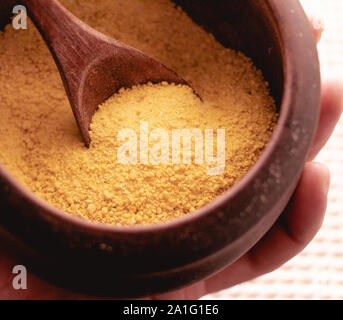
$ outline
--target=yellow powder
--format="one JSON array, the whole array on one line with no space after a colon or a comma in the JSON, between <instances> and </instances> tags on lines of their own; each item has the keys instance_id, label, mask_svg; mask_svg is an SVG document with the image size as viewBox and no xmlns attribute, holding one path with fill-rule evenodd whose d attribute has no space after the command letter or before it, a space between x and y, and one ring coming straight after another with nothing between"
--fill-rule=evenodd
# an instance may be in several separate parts
<instances>
[{"instance_id":1,"label":"yellow powder","mask_svg":"<svg viewBox=\"0 0 343 320\"><path fill-rule=\"evenodd\" d=\"M102 0L100 4L95 0L62 0L63 4L87 23L104 33L146 52L175 70L189 82L202 98L203 103L195 96L190 88L171 84L144 85L121 91L102 105L94 116L90 131L92 142L90 149L85 147L78 130L56 67L49 52L40 36L32 24L28 23L28 30L14 31L9 25L0 36L0 135L0 160L26 187L51 204L67 212L93 221L121 225L130 225L156 223L182 216L201 207L216 198L240 180L257 160L269 140L277 119L275 104L269 93L267 84L248 58L221 45L168 0ZM142 122L148 124L150 134L155 129L165 129L169 134L174 129L200 129L203 134L206 129L225 129L225 170L223 174L212 176L207 174L208 163L194 164L194 151L191 165L183 164L140 164L140 130ZM118 151L126 141L118 141L118 135L125 128L137 133L138 164L122 164L118 162ZM172 152L172 139L170 134L169 143L170 159ZM155 143L149 142L150 151Z\"/></svg>"}]
</instances>

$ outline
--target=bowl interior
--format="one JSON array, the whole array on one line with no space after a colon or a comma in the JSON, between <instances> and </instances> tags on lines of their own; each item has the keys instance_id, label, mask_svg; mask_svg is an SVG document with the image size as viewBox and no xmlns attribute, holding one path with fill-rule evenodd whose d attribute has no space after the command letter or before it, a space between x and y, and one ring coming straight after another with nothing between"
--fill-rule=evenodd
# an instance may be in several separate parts
<instances>
[{"instance_id":1,"label":"bowl interior","mask_svg":"<svg viewBox=\"0 0 343 320\"><path fill-rule=\"evenodd\" d=\"M255 65L262 70L265 79L269 82L272 95L276 101L277 107L280 108L282 97L284 82L282 47L282 42L278 33L275 19L273 19L272 11L268 6L267 1L237 0L224 1L220 0L171 0L176 4L181 6L195 22L199 24L214 35L218 41L227 47L241 51L253 60ZM0 2L0 31L10 22L11 13L12 9L15 4L16 0L6 0Z\"/></svg>"},{"instance_id":2,"label":"bowl interior","mask_svg":"<svg viewBox=\"0 0 343 320\"><path fill-rule=\"evenodd\" d=\"M215 36L217 40L225 46L242 52L252 59L256 67L262 70L265 79L269 82L271 93L275 100L279 111L282 98L284 83L283 60L283 51L281 38L277 31L278 29L270 7L268 7L267 1L235 0L228 1L216 0L173 0L176 4L181 6L193 20Z\"/></svg>"},{"instance_id":3,"label":"bowl interior","mask_svg":"<svg viewBox=\"0 0 343 320\"><path fill-rule=\"evenodd\" d=\"M210 32L225 46L241 51L251 58L257 67L262 70L265 79L269 82L272 94L280 110L284 86L284 69L283 44L273 10L269 6L270 1L240 0L173 0L176 5L180 5L194 21ZM160 233L167 237L169 233L173 233L173 229L183 230L182 223L195 225L203 222L208 212L216 211L223 203L235 197L238 203L245 203L244 198L241 202L236 194L240 193L242 188L238 190L239 185L245 187L246 181L242 181L237 184L234 194L231 188L225 195L225 199L218 204L211 203L209 208L202 208L202 215L197 214L196 220L194 214L163 224L139 228L116 228L112 226L93 224L78 218L70 217L59 210L45 205L35 197L26 193L24 196L28 202L33 203L44 213L44 219L52 214L52 218L56 224L71 224L79 233L87 233L90 237L105 234L110 236L118 234L118 237L127 236L131 239L133 234L139 236L142 232L142 236L151 233L152 239ZM10 22L11 13L15 0L0 1L0 29ZM241 234L245 232L246 225L256 223L253 215L246 223L241 223L239 228L232 229L230 235L232 241ZM240 216L240 211L233 206L228 209L233 220ZM187 253L187 259L192 260L192 255ZM175 250L179 252L179 248L168 248ZM213 247L209 247L207 251L211 251ZM233 194L232 198L228 196Z\"/></svg>"},{"instance_id":4,"label":"bowl interior","mask_svg":"<svg viewBox=\"0 0 343 320\"><path fill-rule=\"evenodd\" d=\"M181 6L186 13L198 24L214 35L216 39L226 47L241 51L246 55L251 58L255 66L261 70L266 81L268 81L272 95L275 100L279 113L280 111L284 88L285 77L284 70L283 42L281 38L279 29L274 16L273 9L269 7L269 1L241 0L172 0L177 6ZM4 0L0 2L0 30L3 30L6 25L11 22L12 10L17 0ZM42 206L42 201L37 204L45 210L61 213L58 209ZM35 196L30 194L30 197L36 204L37 202ZM69 217L62 213L63 218ZM93 225L96 230L98 225ZM163 226L161 223L158 227Z\"/></svg>"}]
</instances>

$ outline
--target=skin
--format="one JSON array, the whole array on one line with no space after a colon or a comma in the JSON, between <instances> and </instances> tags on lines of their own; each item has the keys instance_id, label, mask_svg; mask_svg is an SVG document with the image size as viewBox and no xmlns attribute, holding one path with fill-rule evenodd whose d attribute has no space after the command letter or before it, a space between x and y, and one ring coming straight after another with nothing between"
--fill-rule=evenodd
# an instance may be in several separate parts
<instances>
[{"instance_id":1,"label":"skin","mask_svg":"<svg viewBox=\"0 0 343 320\"><path fill-rule=\"evenodd\" d=\"M328 81L323 84L321 114L317 133L301 178L292 200L287 208L273 227L252 249L233 264L214 276L184 289L169 293L152 297L149 299L198 299L205 295L225 289L260 276L277 269L298 254L310 243L321 227L327 206L327 198L330 182L330 174L328 168L324 165L312 161L329 139L343 111L343 85L335 81ZM28 289L15 291L12 286L13 275L12 270L14 266L22 263L26 253L19 243L3 230L0 229L0 299L90 299L90 297L73 293L54 286L28 273ZM317 39L319 41L322 31L321 29L313 29Z\"/></svg>"}]
</instances>

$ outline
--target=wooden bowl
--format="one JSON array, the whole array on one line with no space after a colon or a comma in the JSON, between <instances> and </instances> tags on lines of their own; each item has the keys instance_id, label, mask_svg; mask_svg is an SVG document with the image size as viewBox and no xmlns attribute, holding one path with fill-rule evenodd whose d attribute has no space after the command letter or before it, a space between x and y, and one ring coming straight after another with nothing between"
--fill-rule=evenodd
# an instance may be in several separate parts
<instances>
[{"instance_id":1,"label":"wooden bowl","mask_svg":"<svg viewBox=\"0 0 343 320\"><path fill-rule=\"evenodd\" d=\"M120 227L91 223L64 213L48 205L23 188L4 167L0 167L0 225L23 243L33 253L26 262L28 268L42 277L60 286L80 292L105 296L122 297L140 297L165 292L186 286L210 276L236 260L254 245L273 225L288 203L300 177L317 126L320 104L320 73L315 41L310 24L297 0L176 0L195 21L214 33L217 39L225 45L242 51L253 59L271 85L271 89L280 110L280 119L270 142L260 159L243 179L223 196L194 213L170 222L152 226ZM0 22L2 26L9 21L12 0L2 1Z\"/></svg>"}]
</instances>

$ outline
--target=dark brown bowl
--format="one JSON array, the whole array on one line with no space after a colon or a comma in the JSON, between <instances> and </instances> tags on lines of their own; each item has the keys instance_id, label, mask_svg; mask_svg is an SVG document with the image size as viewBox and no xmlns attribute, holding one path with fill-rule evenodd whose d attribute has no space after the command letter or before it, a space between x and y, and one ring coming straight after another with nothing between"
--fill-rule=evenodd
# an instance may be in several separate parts
<instances>
[{"instance_id":1,"label":"dark brown bowl","mask_svg":"<svg viewBox=\"0 0 343 320\"><path fill-rule=\"evenodd\" d=\"M204 207L197 212L167 223L143 227L116 227L91 223L66 214L46 204L24 189L4 168L0 166L0 225L19 239L34 253L27 266L42 277L60 286L80 292L118 297L139 297L164 292L183 287L210 276L233 262L248 250L271 228L290 200L303 168L317 125L320 103L320 73L315 41L311 28L298 0L177 0L195 21L214 33L217 39L225 45L242 51L253 59L271 85L271 89L280 109L280 119L270 142L262 156L241 182L218 199ZM13 1L2 1L0 26L9 21L10 12L3 7L10 7Z\"/></svg>"}]
</instances>

